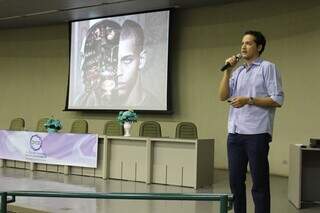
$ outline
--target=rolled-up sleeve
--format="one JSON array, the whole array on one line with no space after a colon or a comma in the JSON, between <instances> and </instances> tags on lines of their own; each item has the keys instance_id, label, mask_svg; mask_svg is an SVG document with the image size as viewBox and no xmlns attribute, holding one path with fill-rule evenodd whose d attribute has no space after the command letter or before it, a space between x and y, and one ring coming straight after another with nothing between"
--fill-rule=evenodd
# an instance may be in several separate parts
<instances>
[{"instance_id":1,"label":"rolled-up sleeve","mask_svg":"<svg viewBox=\"0 0 320 213\"><path fill-rule=\"evenodd\" d=\"M267 67L266 65L265 74L265 78L267 90L269 97L282 106L284 102L284 93L282 87L282 81L280 72L277 69L275 65L270 63Z\"/></svg>"}]
</instances>

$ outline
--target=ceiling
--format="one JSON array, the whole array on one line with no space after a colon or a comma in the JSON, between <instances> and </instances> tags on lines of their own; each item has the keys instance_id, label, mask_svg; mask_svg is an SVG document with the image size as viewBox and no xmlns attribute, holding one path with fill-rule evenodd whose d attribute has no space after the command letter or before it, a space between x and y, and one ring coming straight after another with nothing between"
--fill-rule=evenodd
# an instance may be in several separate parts
<instances>
[{"instance_id":1,"label":"ceiling","mask_svg":"<svg viewBox=\"0 0 320 213\"><path fill-rule=\"evenodd\" d=\"M0 29L10 28L27 27L44 25L57 24L67 22L73 20L85 19L131 13L143 11L162 9L172 7L181 8L185 8L224 4L232 2L240 1L242 0L0 0Z\"/></svg>"}]
</instances>

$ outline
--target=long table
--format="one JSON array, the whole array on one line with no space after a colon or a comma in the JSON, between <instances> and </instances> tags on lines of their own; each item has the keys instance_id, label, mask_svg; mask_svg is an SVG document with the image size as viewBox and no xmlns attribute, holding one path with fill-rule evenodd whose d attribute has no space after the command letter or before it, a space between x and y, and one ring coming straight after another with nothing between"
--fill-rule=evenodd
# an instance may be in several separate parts
<instances>
[{"instance_id":1,"label":"long table","mask_svg":"<svg viewBox=\"0 0 320 213\"><path fill-rule=\"evenodd\" d=\"M114 137L107 136L106 143L103 164L104 162L103 178L111 178L125 180L139 181L149 183L154 183L192 187L197 188L207 185L211 185L213 182L214 156L214 139L193 139L156 138L134 137Z\"/></svg>"},{"instance_id":2,"label":"long table","mask_svg":"<svg viewBox=\"0 0 320 213\"><path fill-rule=\"evenodd\" d=\"M320 181L319 183L320 175L320 148L313 148L305 146L301 146L300 144L290 144L289 169L288 192L288 198L291 203L297 208L302 208L309 205L320 201Z\"/></svg>"},{"instance_id":3,"label":"long table","mask_svg":"<svg viewBox=\"0 0 320 213\"><path fill-rule=\"evenodd\" d=\"M43 164L8 160L0 160L0 166L27 169L38 171L56 172L59 173L80 175L115 179L136 181L148 183L155 183L182 186L197 188L213 184L214 156L214 139L187 139L165 138L132 137L99 135L98 144L97 168L90 168L62 165Z\"/></svg>"}]
</instances>

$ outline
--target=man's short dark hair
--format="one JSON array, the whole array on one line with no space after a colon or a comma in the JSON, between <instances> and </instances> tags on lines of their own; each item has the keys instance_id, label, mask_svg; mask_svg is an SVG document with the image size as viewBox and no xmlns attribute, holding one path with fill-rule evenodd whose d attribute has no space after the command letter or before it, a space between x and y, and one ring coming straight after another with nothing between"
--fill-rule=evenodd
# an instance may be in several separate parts
<instances>
[{"instance_id":1,"label":"man's short dark hair","mask_svg":"<svg viewBox=\"0 0 320 213\"><path fill-rule=\"evenodd\" d=\"M255 42L257 45L257 46L261 45L262 48L261 49L259 52L259 55L261 55L265 48L266 42L265 36L260 32L258 31L248 30L250 31L247 31L243 34L246 35L251 35L255 37Z\"/></svg>"},{"instance_id":2,"label":"man's short dark hair","mask_svg":"<svg viewBox=\"0 0 320 213\"><path fill-rule=\"evenodd\" d=\"M144 42L144 33L142 27L137 23L131 20L125 20L125 21L122 26L121 36L120 34L121 39L125 39L133 36L135 40L135 45L137 48L138 52L140 52L143 50Z\"/></svg>"}]
</instances>

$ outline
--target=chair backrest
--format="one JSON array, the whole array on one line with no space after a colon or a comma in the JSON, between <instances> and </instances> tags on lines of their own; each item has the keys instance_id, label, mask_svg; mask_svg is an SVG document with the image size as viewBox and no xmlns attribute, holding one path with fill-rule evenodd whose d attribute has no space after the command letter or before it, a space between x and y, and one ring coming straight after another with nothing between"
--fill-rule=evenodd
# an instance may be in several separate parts
<instances>
[{"instance_id":1,"label":"chair backrest","mask_svg":"<svg viewBox=\"0 0 320 213\"><path fill-rule=\"evenodd\" d=\"M10 123L9 130L16 131L20 131L24 130L25 124L25 122L23 118L16 118L12 119Z\"/></svg>"},{"instance_id":2,"label":"chair backrest","mask_svg":"<svg viewBox=\"0 0 320 213\"><path fill-rule=\"evenodd\" d=\"M78 133L83 134L88 133L88 123L87 121L83 119L78 119L80 120L75 120L72 124L70 132L73 133Z\"/></svg>"},{"instance_id":3,"label":"chair backrest","mask_svg":"<svg viewBox=\"0 0 320 213\"><path fill-rule=\"evenodd\" d=\"M42 118L38 120L37 124L36 131L41 132L46 132L47 131L44 125L47 121L49 118Z\"/></svg>"},{"instance_id":4,"label":"chair backrest","mask_svg":"<svg viewBox=\"0 0 320 213\"><path fill-rule=\"evenodd\" d=\"M139 129L139 136L146 137L162 137L161 131L161 127L159 123L155 121L144 121L146 122L142 122Z\"/></svg>"},{"instance_id":5,"label":"chair backrest","mask_svg":"<svg viewBox=\"0 0 320 213\"><path fill-rule=\"evenodd\" d=\"M107 121L104 128L104 135L111 136L123 136L124 134L123 126L117 121Z\"/></svg>"},{"instance_id":6,"label":"chair backrest","mask_svg":"<svg viewBox=\"0 0 320 213\"><path fill-rule=\"evenodd\" d=\"M176 132L175 137L177 138L192 139L196 139L198 138L197 129L196 125L194 123L190 122L180 122L176 127Z\"/></svg>"}]
</instances>

